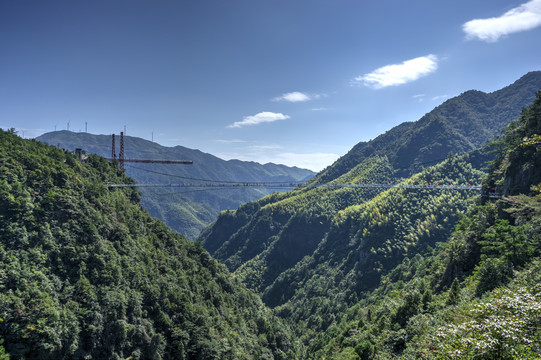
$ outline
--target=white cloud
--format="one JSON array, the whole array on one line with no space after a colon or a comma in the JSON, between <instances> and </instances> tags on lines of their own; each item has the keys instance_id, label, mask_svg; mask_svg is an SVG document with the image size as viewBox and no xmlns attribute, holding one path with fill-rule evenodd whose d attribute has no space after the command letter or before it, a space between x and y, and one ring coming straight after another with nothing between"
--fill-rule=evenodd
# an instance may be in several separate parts
<instances>
[{"instance_id":1,"label":"white cloud","mask_svg":"<svg viewBox=\"0 0 541 360\"><path fill-rule=\"evenodd\" d=\"M412 98L418 102L423 102L427 99L426 94L416 94L418 95L413 95ZM434 101L438 101L445 100L449 98L449 95L445 94L446 95L439 95L431 97L430 100Z\"/></svg>"},{"instance_id":2,"label":"white cloud","mask_svg":"<svg viewBox=\"0 0 541 360\"><path fill-rule=\"evenodd\" d=\"M279 101L298 102L303 102L308 101L313 99L310 95L300 92L294 91L296 92L293 92L287 93L273 99L271 100L274 101Z\"/></svg>"},{"instance_id":3,"label":"white cloud","mask_svg":"<svg viewBox=\"0 0 541 360\"><path fill-rule=\"evenodd\" d=\"M272 145L254 145L249 147L252 149L257 151L264 150L262 151L268 150L281 149L282 147L282 146L274 144L270 144Z\"/></svg>"},{"instance_id":4,"label":"white cloud","mask_svg":"<svg viewBox=\"0 0 541 360\"><path fill-rule=\"evenodd\" d=\"M321 107L319 108L313 108L310 110L315 111L325 111L330 109L325 107Z\"/></svg>"},{"instance_id":5,"label":"white cloud","mask_svg":"<svg viewBox=\"0 0 541 360\"><path fill-rule=\"evenodd\" d=\"M412 98L419 102L423 102L425 98L426 95L424 94L416 94L418 95L413 95Z\"/></svg>"},{"instance_id":6,"label":"white cloud","mask_svg":"<svg viewBox=\"0 0 541 360\"><path fill-rule=\"evenodd\" d=\"M432 97L431 100L436 101L445 100L449 98L450 96L446 94L442 95L440 95Z\"/></svg>"},{"instance_id":7,"label":"white cloud","mask_svg":"<svg viewBox=\"0 0 541 360\"><path fill-rule=\"evenodd\" d=\"M541 26L541 0L532 0L508 11L499 17L495 17L484 19L476 19L466 22L462 27L468 39L477 39L488 42L496 42L503 36L514 33L529 30Z\"/></svg>"},{"instance_id":8,"label":"white cloud","mask_svg":"<svg viewBox=\"0 0 541 360\"><path fill-rule=\"evenodd\" d=\"M278 97L273 98L272 101L276 101L276 102L280 101L295 102L304 102L328 97L328 95L326 94L309 94L295 91L295 92L286 93Z\"/></svg>"},{"instance_id":9,"label":"white cloud","mask_svg":"<svg viewBox=\"0 0 541 360\"><path fill-rule=\"evenodd\" d=\"M227 140L223 139L219 139L217 140L213 140L216 142L226 144L243 143L247 142L244 140L237 139Z\"/></svg>"},{"instance_id":10,"label":"white cloud","mask_svg":"<svg viewBox=\"0 0 541 360\"><path fill-rule=\"evenodd\" d=\"M290 116L280 113L264 112L257 113L259 114L244 117L242 121L238 121L226 127L231 128L239 128L243 126L250 125L256 125L261 123L278 121L279 120L285 120L290 118Z\"/></svg>"},{"instance_id":11,"label":"white cloud","mask_svg":"<svg viewBox=\"0 0 541 360\"><path fill-rule=\"evenodd\" d=\"M378 89L390 86L395 86L414 81L437 70L438 66L438 59L436 55L431 54L426 56L416 58L405 61L400 64L393 64L384 66L377 69L372 72L355 78L351 83L352 86L364 85L370 87Z\"/></svg>"}]
</instances>

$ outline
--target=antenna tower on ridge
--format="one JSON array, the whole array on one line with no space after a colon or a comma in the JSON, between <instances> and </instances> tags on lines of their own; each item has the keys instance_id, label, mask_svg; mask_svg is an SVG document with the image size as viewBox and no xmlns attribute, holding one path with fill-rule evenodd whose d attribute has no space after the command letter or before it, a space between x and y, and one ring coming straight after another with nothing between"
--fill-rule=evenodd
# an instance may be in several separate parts
<instances>
[{"instance_id":1,"label":"antenna tower on ridge","mask_svg":"<svg viewBox=\"0 0 541 360\"><path fill-rule=\"evenodd\" d=\"M116 160L116 156L115 143L115 134L112 134L112 154L111 158L113 161Z\"/></svg>"},{"instance_id":2,"label":"antenna tower on ridge","mask_svg":"<svg viewBox=\"0 0 541 360\"><path fill-rule=\"evenodd\" d=\"M119 161L119 167L122 169L124 169L124 132L121 132L120 135L120 142Z\"/></svg>"},{"instance_id":3,"label":"antenna tower on ridge","mask_svg":"<svg viewBox=\"0 0 541 360\"><path fill-rule=\"evenodd\" d=\"M149 163L170 164L184 164L189 165L193 164L193 160L160 160L138 159L125 159L124 152L124 132L120 132L120 149L118 158L119 168L124 169L124 162L137 163ZM107 159L113 162L118 159L116 158L115 141L115 134L112 134L112 147L111 158Z\"/></svg>"}]
</instances>

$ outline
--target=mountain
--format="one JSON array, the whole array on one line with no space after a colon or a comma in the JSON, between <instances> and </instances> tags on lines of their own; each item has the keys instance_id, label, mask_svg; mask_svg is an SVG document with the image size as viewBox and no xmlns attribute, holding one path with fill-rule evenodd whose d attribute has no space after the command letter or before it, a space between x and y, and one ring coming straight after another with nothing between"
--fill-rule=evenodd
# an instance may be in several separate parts
<instances>
[{"instance_id":1,"label":"mountain","mask_svg":"<svg viewBox=\"0 0 541 360\"><path fill-rule=\"evenodd\" d=\"M370 141L357 144L345 155L339 159L330 167L321 172L314 181L329 182L347 173L363 160L373 155L384 155L388 157L391 164L397 171L397 176L408 176L420 170L422 165L438 163L450 153L460 154L476 149L495 136L511 121L518 118L522 109L530 106L541 83L541 70L526 74L510 86L491 93L471 90L448 100L415 122L407 122L397 126Z\"/></svg>"},{"instance_id":2,"label":"mountain","mask_svg":"<svg viewBox=\"0 0 541 360\"><path fill-rule=\"evenodd\" d=\"M190 242L142 209L139 204L141 194L134 188L110 189L103 185L105 181L125 183L132 181L119 168L100 157L91 154L83 163L70 152L32 140L24 140L12 133L0 131L0 358L5 359L7 354L16 359L58 359L87 358L110 359L289 359L297 357L297 346L289 327L265 308L259 298L236 281L226 269L209 255L198 243Z\"/></svg>"},{"instance_id":3,"label":"mountain","mask_svg":"<svg viewBox=\"0 0 541 360\"><path fill-rule=\"evenodd\" d=\"M221 260L248 286L259 292L267 305L274 307L279 314L298 322L303 321L318 330L324 329L335 320L333 316L322 317L320 312L337 315L362 292L369 291L379 283L380 277L399 263L408 255L422 252L448 237L462 213L472 204L476 192L430 189L359 189L345 187L338 190L319 188L288 194L274 194L257 202L241 206L237 211L221 215L214 226L202 232L203 244L214 256ZM483 173L473 168L467 156L450 158L436 166L430 167L404 181L409 184L480 184ZM376 182L375 174L384 179L387 174L380 169L391 169L386 158L370 158L363 165L371 176L359 177L359 182ZM227 238L226 242L215 250L210 246L217 237ZM371 168L375 163L378 170Z\"/></svg>"},{"instance_id":4,"label":"mountain","mask_svg":"<svg viewBox=\"0 0 541 360\"><path fill-rule=\"evenodd\" d=\"M449 237L459 219L475 201L475 192L428 189L336 188L316 186L322 183L378 183L399 182L411 184L480 184L483 174L482 168L491 155L475 149L484 144L508 124L519 117L523 108L531 104L541 86L541 72L534 72L526 75L512 85L490 94L470 91L447 101L417 121L400 125L371 141L358 144L347 154L310 181L310 185L290 192L270 195L260 200L243 205L235 211L223 212L212 226L204 230L199 238L211 255L221 261L245 284L259 293L266 304L274 308L276 313L299 324L306 334L323 330L341 317L348 307L376 288L385 275L405 259L433 248Z\"/></svg>"},{"instance_id":5,"label":"mountain","mask_svg":"<svg viewBox=\"0 0 541 360\"><path fill-rule=\"evenodd\" d=\"M280 181L289 182L304 181L309 179L315 174L309 170L269 163L264 165L253 162L234 160L225 161L209 154L179 146L167 147L136 137L124 136L125 158L157 160L193 160L193 165L148 164L144 163L125 163L126 173L138 182L173 184L217 180L239 182L267 182ZM207 191L164 187L166 188L141 188L143 207L153 215L162 219L169 227L193 240L204 227L213 222L222 210L233 209L246 202L257 200L271 191L246 187L240 187L233 189L216 189ZM78 148L110 159L112 145L111 136L58 131L40 135L37 140L72 151ZM115 146L118 154L120 147L118 136Z\"/></svg>"},{"instance_id":6,"label":"mountain","mask_svg":"<svg viewBox=\"0 0 541 360\"><path fill-rule=\"evenodd\" d=\"M505 130L503 138L498 142L499 154L492 163L483 185L490 192L501 193L502 197L482 197L462 218L450 238L435 248L407 257L397 266L383 277L376 289L342 312L342 317L328 328L311 339L306 358L315 359L329 358L336 359L413 359L538 359L541 354L541 248L541 135L541 90L532 105L523 112L519 120L510 124Z\"/></svg>"}]
</instances>

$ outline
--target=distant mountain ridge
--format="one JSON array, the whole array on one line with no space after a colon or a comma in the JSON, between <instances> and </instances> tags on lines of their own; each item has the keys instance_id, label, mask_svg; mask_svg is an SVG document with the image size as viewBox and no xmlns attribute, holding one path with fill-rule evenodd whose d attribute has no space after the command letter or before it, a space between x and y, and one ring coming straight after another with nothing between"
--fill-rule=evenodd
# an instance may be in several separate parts
<instances>
[{"instance_id":1,"label":"distant mountain ridge","mask_svg":"<svg viewBox=\"0 0 541 360\"><path fill-rule=\"evenodd\" d=\"M126 174L139 182L166 183L179 183L187 178L195 179L252 182L269 181L306 181L316 174L309 170L270 163L262 164L237 160L223 160L213 155L181 146L167 147L138 137L124 136L125 158L159 160L193 160L193 165L176 165L125 163ZM142 204L151 214L163 220L167 225L192 240L199 234L200 230L212 222L222 210L233 209L246 202L257 200L271 191L251 188L243 189L198 192L166 188L156 189L143 188L142 193ZM93 153L107 158L111 158L111 135L98 135L65 131L57 131L41 135L36 140L70 150L81 148L88 153ZM115 144L117 156L120 148L118 137Z\"/></svg>"},{"instance_id":2,"label":"distant mountain ridge","mask_svg":"<svg viewBox=\"0 0 541 360\"><path fill-rule=\"evenodd\" d=\"M195 177L237 181L258 181L264 176L298 181L315 173L309 170L272 163L262 164L253 161L229 160L223 160L211 154L205 153L199 150L190 149L179 145L172 147L167 147L138 137L124 136L125 158L138 158L154 160L194 160L193 166L176 169L176 172ZM97 135L86 133L78 133L64 130L44 134L36 138L36 140L59 146L71 150L80 147L87 152L96 154L107 158L111 158L111 135ZM119 147L119 135L116 139L116 151L118 157Z\"/></svg>"}]
</instances>

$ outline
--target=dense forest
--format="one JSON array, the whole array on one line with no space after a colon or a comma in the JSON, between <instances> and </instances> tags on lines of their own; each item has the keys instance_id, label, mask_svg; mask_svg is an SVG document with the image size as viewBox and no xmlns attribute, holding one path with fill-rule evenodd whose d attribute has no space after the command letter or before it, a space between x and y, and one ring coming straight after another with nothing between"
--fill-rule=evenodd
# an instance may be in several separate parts
<instances>
[{"instance_id":1,"label":"dense forest","mask_svg":"<svg viewBox=\"0 0 541 360\"><path fill-rule=\"evenodd\" d=\"M480 199L479 194L463 191L389 189L385 190L344 188L332 189L314 186L282 194L276 194L242 206L236 211L223 212L215 223L203 232L200 239L207 250L226 265L245 284L259 293L265 303L274 309L277 315L293 321L300 337L308 346L307 358L336 357L339 346L334 342L325 345L322 336L332 338L329 332L348 319L353 306L363 307L374 294L381 294L381 284L388 282L403 264L418 260L420 256L442 256L443 247L461 220ZM460 155L449 153L445 160L434 166L421 165L415 157L397 163L394 150L402 144L403 137L385 136L373 142L372 147L379 143L380 149L363 158L351 169L333 170L335 166L342 167L344 163L340 160L330 169L315 177L312 182L327 180L326 175L334 171L346 171L329 182L355 183L396 181L417 184L480 184L487 169L487 160L493 160L491 174L501 174L503 170L494 170L495 163L505 158L506 140L501 139L488 146ZM431 270L439 280L423 283L431 292L448 290L459 273L461 282L478 264L478 258L459 254L452 266L446 267L443 260L436 263L439 267ZM485 199L489 195L508 194L511 188L528 189L540 168L529 163L524 170L514 172L516 178L512 186L508 180L485 180ZM440 141L440 132L427 132L425 120L434 116L429 114L415 124L407 124L409 132L391 130L391 134L420 134L436 143ZM515 83L527 83L530 90L534 83L541 87L539 73L533 73ZM487 97L477 92L469 92L446 104L466 102L473 97ZM397 347L395 351L387 352L379 358L385 359L400 354L404 348ZM497 92L492 94L506 103L517 98L511 90L505 100ZM427 144L411 142L419 153ZM512 122L508 129L522 129L519 122ZM372 339L373 346L383 349L381 340ZM493 133L492 122L488 122L485 134ZM405 168L415 173L404 179ZM322 347L332 346L333 351L322 352ZM491 102L492 108L501 109L497 102ZM401 319L402 335L407 333ZM478 127L485 123L477 118ZM425 169L414 172L419 165ZM388 145L381 146L384 137ZM430 156L442 156L441 151ZM517 118L522 110L516 108ZM344 157L357 156L354 152ZM522 138L529 136L524 132Z\"/></svg>"},{"instance_id":2,"label":"dense forest","mask_svg":"<svg viewBox=\"0 0 541 360\"><path fill-rule=\"evenodd\" d=\"M541 94L540 90L533 105L524 111L519 119L507 127L503 138L493 144L498 156L492 163L483 184L486 188L484 196L476 198L476 204L462 217L448 241L441 242L425 251L404 258L400 264L381 278L377 288L343 312L343 316L325 331L316 335L310 343L307 358L359 359L424 358L451 359L538 359L541 354L541 207ZM504 196L496 198L487 196L495 190Z\"/></svg>"},{"instance_id":3,"label":"dense forest","mask_svg":"<svg viewBox=\"0 0 541 360\"><path fill-rule=\"evenodd\" d=\"M306 256L293 267L279 275L266 288L265 278L273 274L267 255L273 252L273 244L237 269L238 277L260 292L264 301L275 309L277 315L290 320L307 348L303 354L306 359L395 359L431 358L528 359L539 358L541 334L541 261L541 137L541 91L533 105L522 112L520 119L508 125L503 137L492 143L494 156L486 177L472 166L480 156L476 153L452 157L411 177L408 182L463 182L483 180L484 194L480 195L399 189L387 190L337 213L330 221L329 230L312 255ZM385 159L377 158L370 161L382 174L391 167ZM269 197L257 211L277 211ZM306 191L290 203L301 203ZM245 226L242 231L257 229ZM318 199L327 199L322 193Z\"/></svg>"},{"instance_id":4,"label":"dense forest","mask_svg":"<svg viewBox=\"0 0 541 360\"><path fill-rule=\"evenodd\" d=\"M0 357L50 359L73 358L125 359L156 359L161 358L184 359L288 359L296 357L297 344L285 322L274 317L257 296L243 287L197 243L188 241L140 208L140 193L135 189L112 190L103 183L132 181L118 167L97 156L91 155L82 163L73 154L33 140L23 140L11 132L0 131L0 338L3 343Z\"/></svg>"}]
</instances>

